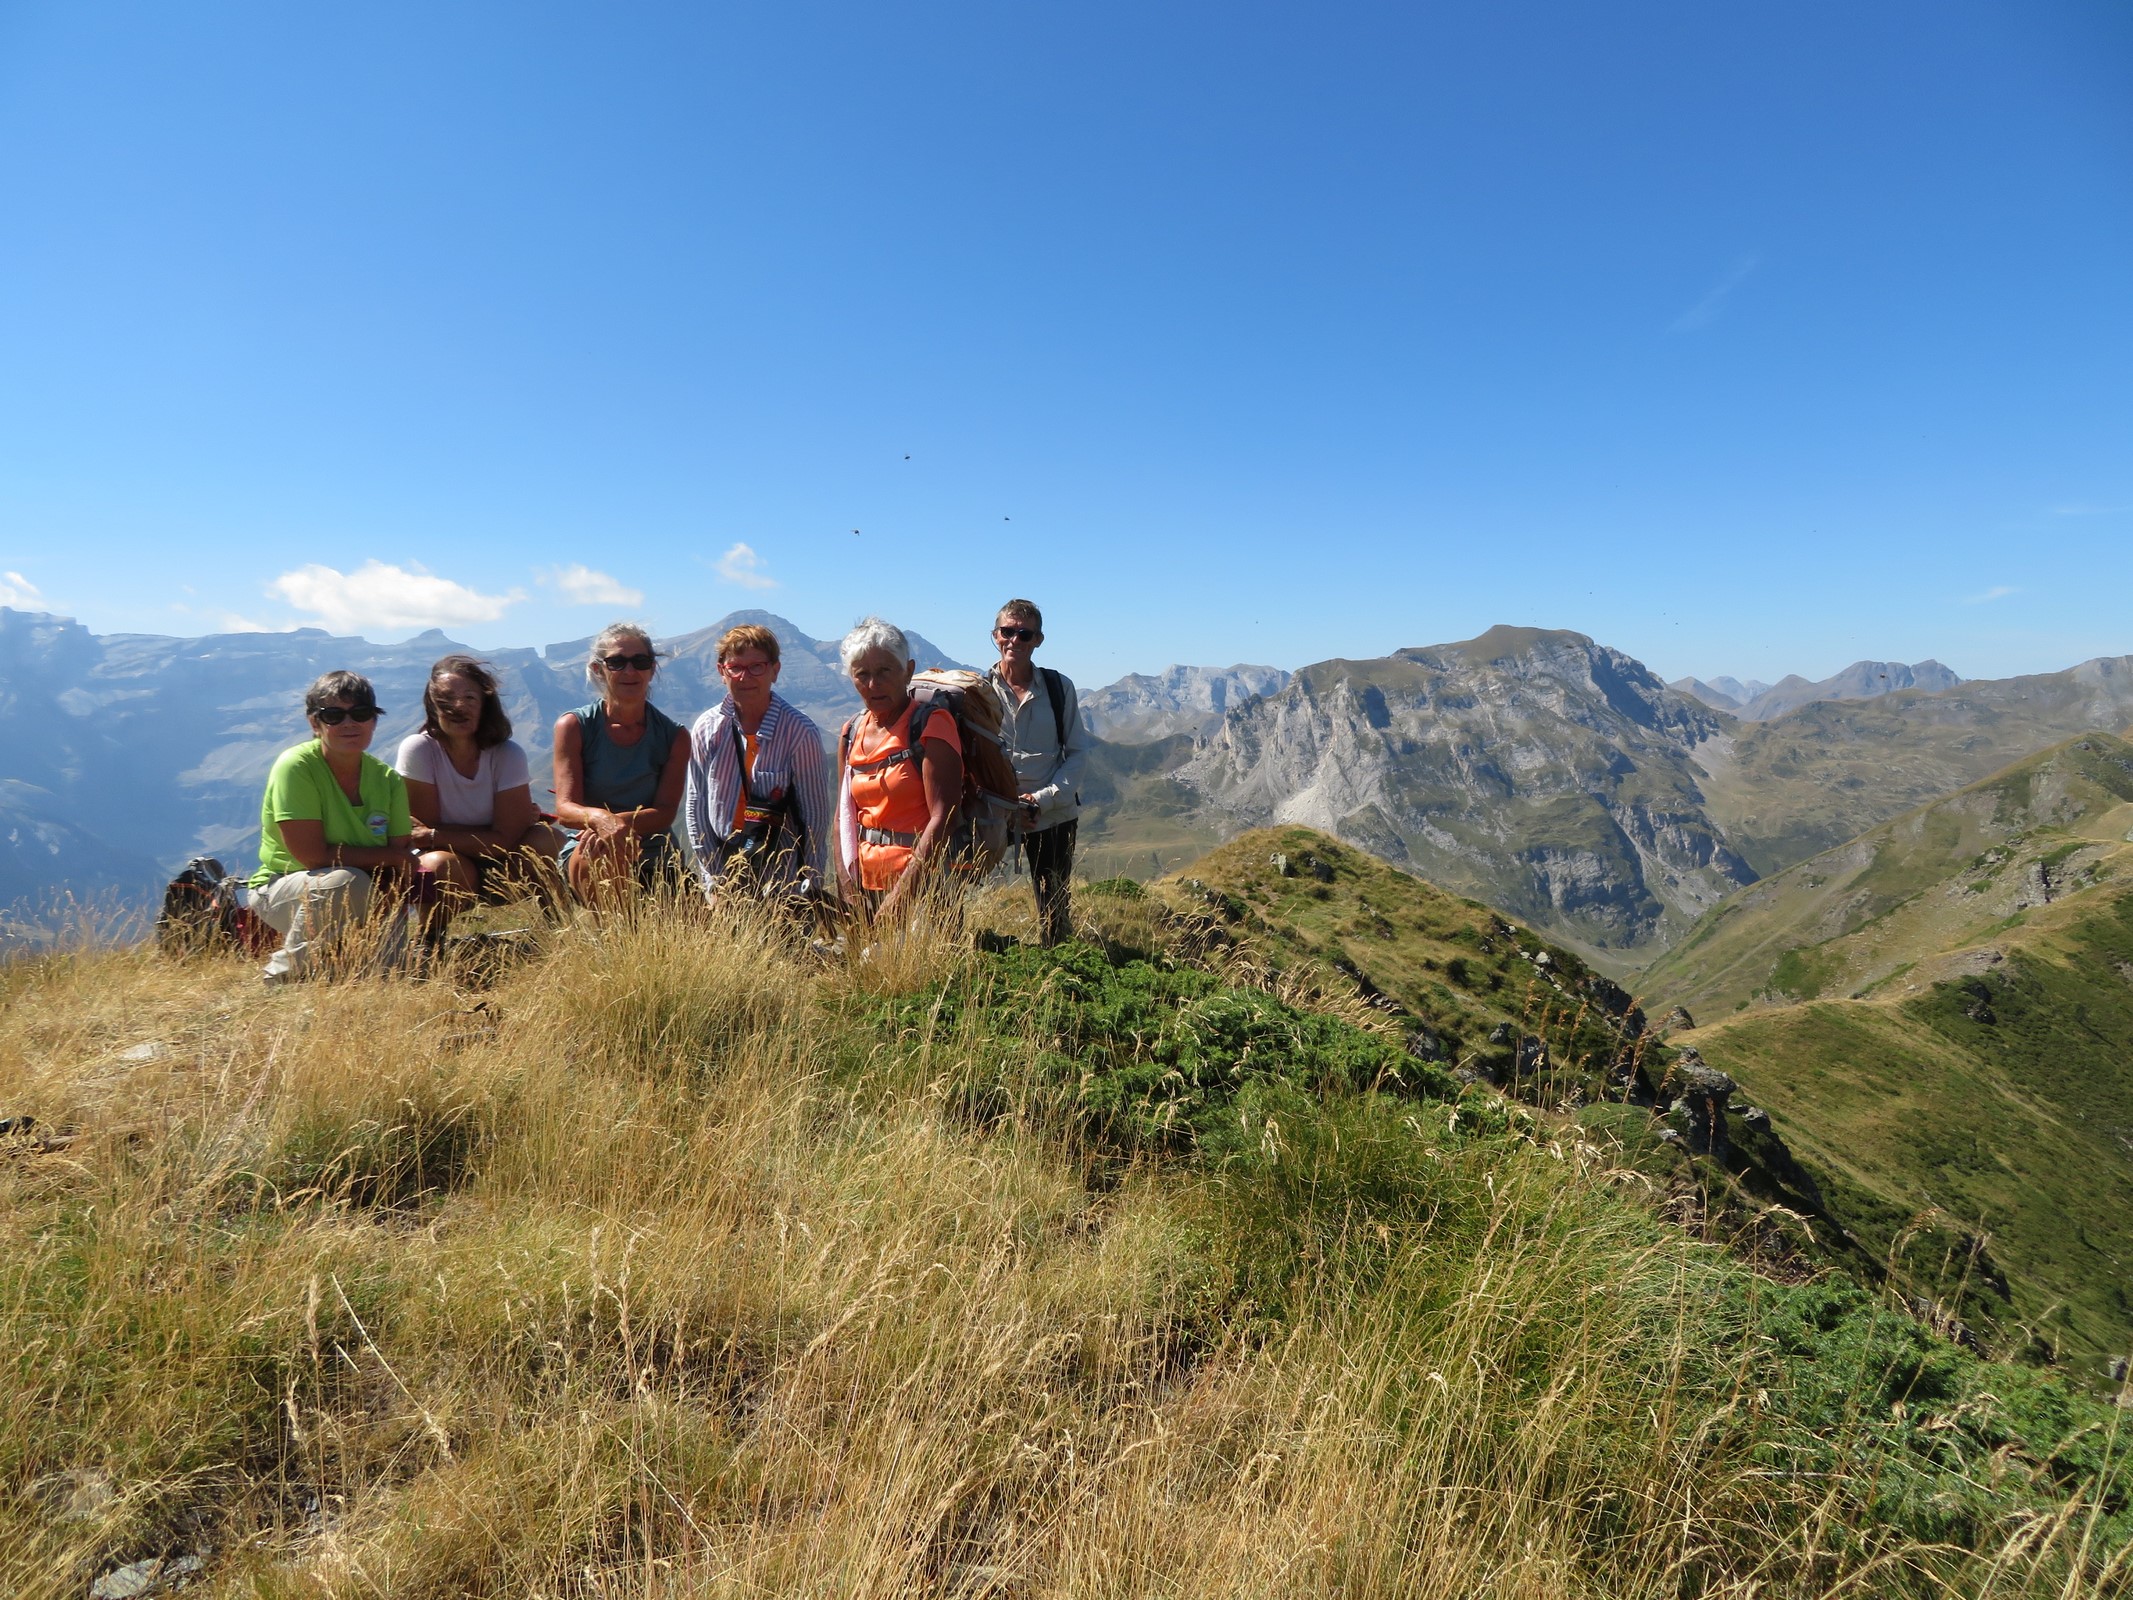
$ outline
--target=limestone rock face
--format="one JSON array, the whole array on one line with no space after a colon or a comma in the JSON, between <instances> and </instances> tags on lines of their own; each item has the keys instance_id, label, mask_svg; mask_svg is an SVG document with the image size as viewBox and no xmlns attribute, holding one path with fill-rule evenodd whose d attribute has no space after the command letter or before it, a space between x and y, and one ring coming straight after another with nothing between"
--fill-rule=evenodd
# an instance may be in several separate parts
<instances>
[{"instance_id":1,"label":"limestone rock face","mask_svg":"<svg viewBox=\"0 0 2133 1600\"><path fill-rule=\"evenodd\" d=\"M1305 668L1279 693L1242 708L1206 737L1179 774L1213 806L1242 824L1299 823L1336 833L1435 882L1605 948L1635 948L1677 936L1710 904L1755 876L1706 815L1692 755L1730 725L1697 701L1671 691L1639 663L1578 633L1499 627L1474 640L1366 661L1329 661Z\"/></svg>"},{"instance_id":2,"label":"limestone rock face","mask_svg":"<svg viewBox=\"0 0 2133 1600\"><path fill-rule=\"evenodd\" d=\"M1290 677L1286 671L1271 666L1237 665L1226 668L1171 666L1159 674L1133 674L1101 688L1082 692L1080 703L1083 720L1092 733L1115 744L1146 744L1181 733L1204 734L1218 726L1227 715L1252 701L1280 690Z\"/></svg>"}]
</instances>

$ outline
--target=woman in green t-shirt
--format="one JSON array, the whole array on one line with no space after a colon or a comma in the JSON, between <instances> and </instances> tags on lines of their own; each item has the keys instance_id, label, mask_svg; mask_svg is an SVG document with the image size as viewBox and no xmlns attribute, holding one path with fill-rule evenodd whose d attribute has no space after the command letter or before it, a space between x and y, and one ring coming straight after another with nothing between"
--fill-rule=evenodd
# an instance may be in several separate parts
<instances>
[{"instance_id":1,"label":"woman in green t-shirt","mask_svg":"<svg viewBox=\"0 0 2133 1600\"><path fill-rule=\"evenodd\" d=\"M306 690L305 707L313 738L282 753L271 768L261 806L260 870L251 878L253 911L283 935L282 946L266 964L264 980L273 984L304 976L368 914L374 898L397 909L415 860L406 785L397 771L367 754L380 710L368 679L338 670L321 676ZM381 968L398 962L405 938L402 918L384 920L372 957Z\"/></svg>"}]
</instances>

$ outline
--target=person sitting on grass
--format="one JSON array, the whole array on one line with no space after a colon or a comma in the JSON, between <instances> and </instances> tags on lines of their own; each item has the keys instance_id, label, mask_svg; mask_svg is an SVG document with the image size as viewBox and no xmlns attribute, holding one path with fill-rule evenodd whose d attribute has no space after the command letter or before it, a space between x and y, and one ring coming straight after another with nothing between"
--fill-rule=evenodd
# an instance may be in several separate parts
<instances>
[{"instance_id":1,"label":"person sitting on grass","mask_svg":"<svg viewBox=\"0 0 2133 1600\"><path fill-rule=\"evenodd\" d=\"M725 888L796 906L808 905L822 884L833 821L829 769L819 729L810 718L773 691L780 672L780 644L769 627L745 623L728 630L717 643L717 662L727 696L699 717L692 731L685 809L686 827L703 893L713 904Z\"/></svg>"},{"instance_id":2,"label":"person sitting on grass","mask_svg":"<svg viewBox=\"0 0 2133 1600\"><path fill-rule=\"evenodd\" d=\"M407 788L399 773L367 753L380 712L371 682L352 672L334 671L315 679L304 695L311 738L281 753L270 770L262 802L259 870L251 878L253 912L282 935L282 944L265 965L262 979L272 985L307 976L347 945L350 934L377 910L376 945L368 956L381 971L397 964L404 949L404 921L399 915L416 858Z\"/></svg>"},{"instance_id":3,"label":"person sitting on grass","mask_svg":"<svg viewBox=\"0 0 2133 1600\"><path fill-rule=\"evenodd\" d=\"M877 617L862 620L842 641L839 654L865 709L845 724L840 740L841 759L838 863L841 878L874 922L904 920L934 887L939 870L948 865L952 826L964 783L961 737L953 716L929 707L914 741L911 723L919 705L909 687L916 666L903 631Z\"/></svg>"},{"instance_id":4,"label":"person sitting on grass","mask_svg":"<svg viewBox=\"0 0 2133 1600\"><path fill-rule=\"evenodd\" d=\"M551 902L562 835L544 820L532 796L527 755L514 738L493 674L470 655L453 654L432 666L424 691L425 726L402 741L394 765L405 781L421 866L433 874L438 896L424 928L427 938L440 938L453 913L476 899L497 904L513 885L527 885Z\"/></svg>"},{"instance_id":5,"label":"person sitting on grass","mask_svg":"<svg viewBox=\"0 0 2133 1600\"><path fill-rule=\"evenodd\" d=\"M597 701L560 717L555 726L554 759L555 814L572 832L562 847L562 860L571 888L581 901L600 909L620 904L634 889L649 892L663 881L671 882L678 852L671 828L682 799L689 758L689 733L649 701L657 660L649 635L638 624L617 622L595 637L586 668L587 682L600 693Z\"/></svg>"}]
</instances>

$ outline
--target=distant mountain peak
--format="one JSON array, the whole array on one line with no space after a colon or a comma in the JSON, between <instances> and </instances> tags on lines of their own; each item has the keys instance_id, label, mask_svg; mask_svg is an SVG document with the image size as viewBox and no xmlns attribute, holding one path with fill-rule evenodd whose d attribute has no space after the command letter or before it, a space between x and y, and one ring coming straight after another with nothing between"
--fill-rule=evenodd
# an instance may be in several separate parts
<instances>
[{"instance_id":1,"label":"distant mountain peak","mask_svg":"<svg viewBox=\"0 0 2133 1600\"><path fill-rule=\"evenodd\" d=\"M1110 685L1082 692L1080 699L1083 723L1098 737L1117 743L1145 744L1183 733L1206 734L1242 705L1282 688L1291 676L1281 668L1238 663L1226 668L1173 665L1156 674L1131 674Z\"/></svg>"}]
</instances>

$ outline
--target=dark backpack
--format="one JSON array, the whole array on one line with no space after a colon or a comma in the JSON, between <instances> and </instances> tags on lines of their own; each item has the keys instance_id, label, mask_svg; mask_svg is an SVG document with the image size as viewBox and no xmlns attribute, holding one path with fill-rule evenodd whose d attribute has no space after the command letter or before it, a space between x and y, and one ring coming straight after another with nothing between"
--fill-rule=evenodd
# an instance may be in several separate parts
<instances>
[{"instance_id":1,"label":"dark backpack","mask_svg":"<svg viewBox=\"0 0 2133 1600\"><path fill-rule=\"evenodd\" d=\"M202 857L190 859L165 889L155 925L157 947L166 955L190 955L223 948L258 955L278 943L278 935L243 903L244 881L228 875L218 858Z\"/></svg>"},{"instance_id":2,"label":"dark backpack","mask_svg":"<svg viewBox=\"0 0 2133 1600\"><path fill-rule=\"evenodd\" d=\"M1056 740L1062 752L1066 749L1067 735L1067 723L1063 679L1059 673L1050 668L1038 667L1036 671L1045 688L1054 719Z\"/></svg>"}]
</instances>

